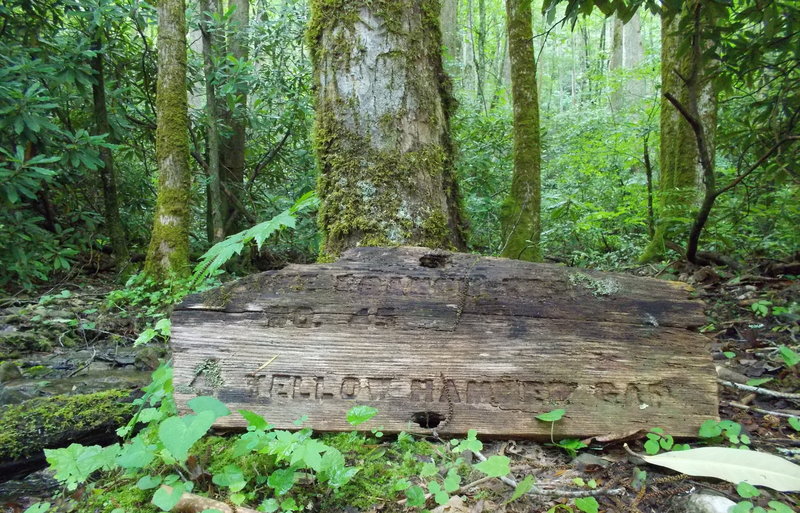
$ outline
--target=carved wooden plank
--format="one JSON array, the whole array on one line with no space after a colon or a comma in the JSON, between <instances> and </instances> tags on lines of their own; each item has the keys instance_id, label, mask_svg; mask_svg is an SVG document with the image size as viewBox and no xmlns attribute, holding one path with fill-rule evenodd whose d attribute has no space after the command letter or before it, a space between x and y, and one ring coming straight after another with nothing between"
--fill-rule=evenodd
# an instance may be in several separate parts
<instances>
[{"instance_id":1,"label":"carved wooden plank","mask_svg":"<svg viewBox=\"0 0 800 513\"><path fill-rule=\"evenodd\" d=\"M368 404L378 409L378 415L364 427L382 427L384 431L425 431L435 425L439 434L460 434L472 428L487 436L518 437L550 437L550 425L535 420L535 415L561 407L568 413L555 427L555 436L586 436L659 426L674 435L694 435L702 421L717 416L717 384L705 337L688 329L704 323L702 302L690 299L690 289L681 283L417 248L357 248L333 264L297 265L248 277L188 299L173 313L172 341L177 401L182 406L195 395L215 395L232 408L257 411L279 428L294 428L293 421L307 414L307 426L324 431L350 430L344 415L353 405ZM242 427L247 424L237 413L219 420L219 427Z\"/></svg>"}]
</instances>

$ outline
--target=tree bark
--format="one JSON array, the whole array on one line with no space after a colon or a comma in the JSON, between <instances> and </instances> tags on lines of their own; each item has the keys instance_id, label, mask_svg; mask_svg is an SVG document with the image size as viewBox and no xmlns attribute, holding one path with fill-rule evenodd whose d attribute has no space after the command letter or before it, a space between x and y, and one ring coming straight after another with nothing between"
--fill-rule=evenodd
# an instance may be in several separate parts
<instances>
[{"instance_id":1,"label":"tree bark","mask_svg":"<svg viewBox=\"0 0 800 513\"><path fill-rule=\"evenodd\" d=\"M459 193L454 177L452 144L449 131L449 116L454 103L450 93L450 82L443 70L438 14L440 5L436 0L363 3L350 0L333 8L328 1L312 1L312 17L308 35L311 48L316 91L316 113L315 144L321 172L318 188L322 203L318 219L324 234L323 255L334 256L351 247L368 245L415 245L464 248L464 225L459 207Z\"/></svg>"},{"instance_id":2,"label":"tree bark","mask_svg":"<svg viewBox=\"0 0 800 513\"><path fill-rule=\"evenodd\" d=\"M458 61L461 56L461 35L459 31L458 16L458 10L459 0L441 0L441 12L440 17L441 23L442 41L445 55L458 66Z\"/></svg>"},{"instance_id":3,"label":"tree bark","mask_svg":"<svg viewBox=\"0 0 800 513\"><path fill-rule=\"evenodd\" d=\"M504 257L533 261L541 261L540 238L541 229L540 210L540 162L541 156L539 126L539 110L536 79L536 67L532 42L531 0L506 0L509 53L510 57L514 124L514 171L510 193L502 208L501 219L504 243L501 253Z\"/></svg>"},{"instance_id":4,"label":"tree bark","mask_svg":"<svg viewBox=\"0 0 800 513\"><path fill-rule=\"evenodd\" d=\"M101 184L103 190L104 212L106 227L112 246L116 271L122 272L128 264L129 256L125 233L120 217L117 193L117 183L114 164L113 155L110 149L106 147L100 147L99 151L103 166L99 168ZM95 82L92 87L93 95L93 110L95 125L95 134L108 134L111 138L111 130L108 118L105 89L105 80L102 46L102 29L97 28L91 48L96 52L91 61L91 66L94 74Z\"/></svg>"},{"instance_id":5,"label":"tree bark","mask_svg":"<svg viewBox=\"0 0 800 513\"><path fill-rule=\"evenodd\" d=\"M216 0L200 0L199 5L201 11L200 16L201 20L200 24L206 96L206 104L205 108L207 121L206 128L207 150L207 171L209 182L208 191L208 205L210 224L211 242L217 242L223 239L225 235L223 209L223 198L221 190L220 153L220 137L217 127L220 118L217 105L216 88L214 83L215 61L215 39L212 33L212 24L218 11Z\"/></svg>"},{"instance_id":6,"label":"tree bark","mask_svg":"<svg viewBox=\"0 0 800 513\"><path fill-rule=\"evenodd\" d=\"M646 262L663 256L666 250L666 242L687 238L689 224L678 219L691 218L704 197L703 169L694 132L687 121L665 95L661 101L660 148L659 211L655 233L640 260ZM696 98L699 122L703 124L711 167L714 163L716 123L716 93L710 80L711 66L703 57L693 58L693 51L681 42L682 36L679 29L688 22L681 19L692 16L696 0L685 5L679 14L663 14L662 19L662 92L673 96L683 105L692 104L691 95ZM699 42L705 48L706 42Z\"/></svg>"},{"instance_id":7,"label":"tree bark","mask_svg":"<svg viewBox=\"0 0 800 513\"><path fill-rule=\"evenodd\" d=\"M247 116L247 93L245 87L241 86L236 89L235 107L234 112L230 113L230 121L231 135L224 143L225 150L222 156L221 175L223 186L223 219L225 236L237 233L242 229L242 217L236 204L242 204L242 197L244 182ZM230 6L234 8L230 21L231 27L228 48L230 55L239 61L247 61L248 55L249 0L230 0Z\"/></svg>"},{"instance_id":8,"label":"tree bark","mask_svg":"<svg viewBox=\"0 0 800 513\"><path fill-rule=\"evenodd\" d=\"M186 69L187 63L185 6L183 0L161 0L158 4L158 61L156 157L159 169L159 182L153 229L145 265L145 273L158 280L174 277L188 276L189 270L190 176L189 166L188 109L186 83Z\"/></svg>"}]
</instances>

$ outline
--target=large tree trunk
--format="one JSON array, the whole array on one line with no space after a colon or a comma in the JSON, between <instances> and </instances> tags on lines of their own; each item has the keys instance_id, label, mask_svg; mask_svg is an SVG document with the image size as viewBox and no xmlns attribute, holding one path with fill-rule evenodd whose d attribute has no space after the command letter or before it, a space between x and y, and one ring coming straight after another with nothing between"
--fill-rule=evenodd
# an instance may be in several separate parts
<instances>
[{"instance_id":1,"label":"large tree trunk","mask_svg":"<svg viewBox=\"0 0 800 513\"><path fill-rule=\"evenodd\" d=\"M676 221L680 218L690 218L703 197L703 171L694 132L682 115L666 98L662 96L660 130L661 135L660 146L659 217L654 235L640 260L647 261L664 256L666 242L685 239L688 233L688 223ZM689 95L694 95L697 101L699 120L704 128L709 157L713 168L715 142L717 101L706 59L693 59L691 49L682 43L684 36L679 31L682 17L692 16L694 2L689 2L678 15L662 16L662 93L673 95L683 106L691 103ZM687 87L686 79L694 74L692 67L697 65L696 76L692 87Z\"/></svg>"},{"instance_id":2,"label":"large tree trunk","mask_svg":"<svg viewBox=\"0 0 800 513\"><path fill-rule=\"evenodd\" d=\"M159 169L158 195L151 238L145 265L145 273L156 279L187 275L189 270L188 260L190 211L190 187L187 90L186 85L186 29L184 0L161 0L158 4L158 62L156 156Z\"/></svg>"},{"instance_id":3,"label":"large tree trunk","mask_svg":"<svg viewBox=\"0 0 800 513\"><path fill-rule=\"evenodd\" d=\"M503 206L501 215L504 243L501 254L506 257L531 261L541 260L541 253L539 245L541 228L540 213L540 163L539 110L536 79L536 67L532 42L531 0L506 0L509 53L510 57L514 123L514 171L510 193Z\"/></svg>"},{"instance_id":4,"label":"large tree trunk","mask_svg":"<svg viewBox=\"0 0 800 513\"><path fill-rule=\"evenodd\" d=\"M464 248L463 222L459 208L459 196L453 169L453 151L449 131L449 116L455 102L450 95L450 83L442 68L441 41L438 21L439 3L435 0L400 0L389 3L364 4L350 1L334 7L327 1L312 1L312 17L309 33L316 87L316 126L315 143L321 170L319 193L322 203L318 218L325 235L323 253L332 257L351 247L369 245L412 245Z\"/></svg>"},{"instance_id":5,"label":"large tree trunk","mask_svg":"<svg viewBox=\"0 0 800 513\"><path fill-rule=\"evenodd\" d=\"M239 232L242 228L241 214L237 207L237 203L241 206L245 166L247 93L243 86L236 90L235 110L230 115L231 136L224 141L225 150L222 155L221 172L224 200L223 218L225 235ZM228 42L228 48L230 55L240 62L248 59L249 0L230 0L230 6L235 8L229 20L232 28Z\"/></svg>"},{"instance_id":6,"label":"large tree trunk","mask_svg":"<svg viewBox=\"0 0 800 513\"><path fill-rule=\"evenodd\" d=\"M119 212L113 155L110 149L102 146L99 151L103 166L99 169L104 202L104 214L106 227L113 251L116 270L121 273L128 264L129 254L124 230ZM93 110L96 134L111 134L106 102L101 29L97 28L92 47L96 54L91 60L91 66L94 73L95 82L92 87L93 93Z\"/></svg>"}]
</instances>

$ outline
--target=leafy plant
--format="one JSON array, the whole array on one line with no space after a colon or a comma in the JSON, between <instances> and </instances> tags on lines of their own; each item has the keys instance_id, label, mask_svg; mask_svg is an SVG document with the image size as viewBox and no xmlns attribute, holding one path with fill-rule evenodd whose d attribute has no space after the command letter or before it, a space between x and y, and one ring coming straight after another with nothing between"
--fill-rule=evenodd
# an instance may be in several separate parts
<instances>
[{"instance_id":1,"label":"leafy plant","mask_svg":"<svg viewBox=\"0 0 800 513\"><path fill-rule=\"evenodd\" d=\"M212 276L235 255L240 255L244 248L254 241L257 249L261 249L264 242L276 233L286 228L294 228L296 224L296 214L304 210L317 207L319 201L314 191L310 191L299 198L293 206L269 220L230 236L211 247L201 258L193 273L193 280L198 281Z\"/></svg>"},{"instance_id":2,"label":"leafy plant","mask_svg":"<svg viewBox=\"0 0 800 513\"><path fill-rule=\"evenodd\" d=\"M686 450L690 448L687 444L675 444L673 437L665 433L663 429L656 427L650 429L646 436L647 440L644 444L645 453L652 455L656 455L660 450L668 451L673 450Z\"/></svg>"}]
</instances>

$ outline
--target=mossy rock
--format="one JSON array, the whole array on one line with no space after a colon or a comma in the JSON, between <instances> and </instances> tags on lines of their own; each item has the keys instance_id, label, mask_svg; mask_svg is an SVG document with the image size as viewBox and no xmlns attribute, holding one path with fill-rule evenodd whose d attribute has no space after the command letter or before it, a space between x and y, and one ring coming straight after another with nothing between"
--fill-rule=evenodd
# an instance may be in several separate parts
<instances>
[{"instance_id":1,"label":"mossy rock","mask_svg":"<svg viewBox=\"0 0 800 513\"><path fill-rule=\"evenodd\" d=\"M131 403L133 396L129 391L119 390L111 390L91 394L70 396L64 395L32 399L19 404L0 407L0 463L22 459L38 454L45 448L61 447L75 441L83 440L105 434L112 434L115 428L127 422L134 414L134 407Z\"/></svg>"},{"instance_id":2,"label":"mossy rock","mask_svg":"<svg viewBox=\"0 0 800 513\"><path fill-rule=\"evenodd\" d=\"M29 352L45 352L52 349L52 343L49 338L33 331L6 331L0 333L0 352L12 354L18 351Z\"/></svg>"}]
</instances>

